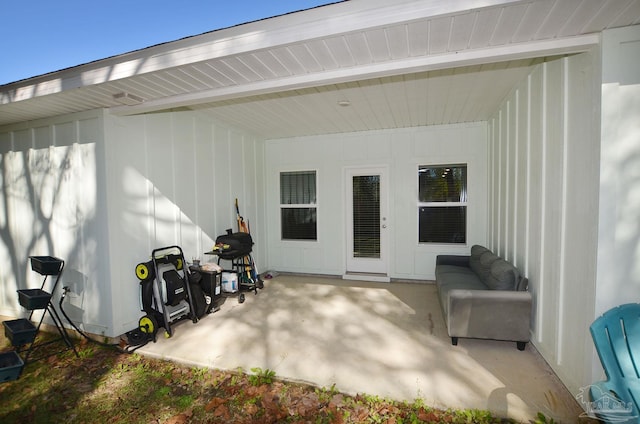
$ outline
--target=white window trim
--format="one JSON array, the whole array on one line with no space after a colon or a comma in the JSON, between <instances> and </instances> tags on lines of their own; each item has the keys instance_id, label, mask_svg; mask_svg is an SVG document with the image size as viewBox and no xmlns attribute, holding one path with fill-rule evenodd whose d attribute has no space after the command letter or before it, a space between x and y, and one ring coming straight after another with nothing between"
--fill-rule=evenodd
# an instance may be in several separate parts
<instances>
[{"instance_id":1,"label":"white window trim","mask_svg":"<svg viewBox=\"0 0 640 424\"><path fill-rule=\"evenodd\" d=\"M469 189L469 181L467 180L467 196L465 202L425 202L417 201L417 206L415 210L416 215L416 242L419 247L442 246L466 246L468 243L468 229L469 197L468 193ZM467 213L465 223L465 228L467 235L467 239L465 243L420 242L420 221L419 216L421 207L448 207L463 206L467 208ZM416 175L418 175L421 167L445 167L466 166L467 170L467 179L469 175L469 161L454 161L424 162L416 163ZM413 180L416 181L416 189L415 194L417 200L420 196L420 188L419 179Z\"/></svg>"},{"instance_id":2,"label":"white window trim","mask_svg":"<svg viewBox=\"0 0 640 424\"><path fill-rule=\"evenodd\" d=\"M294 169L281 169L277 171L278 191L278 197L280 194L280 177L283 173L306 172L315 172L315 185L316 189L315 198L315 203L305 204L284 204L280 203L281 198L278 198L278 209L279 241L280 243L301 244L303 243L308 244L314 244L320 242L321 234L319 230L319 213L320 209L319 207L320 191L319 187L320 185L319 170L315 168L296 168ZM282 229L281 212L284 207L289 209L296 208L315 208L317 220L316 225L316 240L294 239L282 239Z\"/></svg>"}]
</instances>

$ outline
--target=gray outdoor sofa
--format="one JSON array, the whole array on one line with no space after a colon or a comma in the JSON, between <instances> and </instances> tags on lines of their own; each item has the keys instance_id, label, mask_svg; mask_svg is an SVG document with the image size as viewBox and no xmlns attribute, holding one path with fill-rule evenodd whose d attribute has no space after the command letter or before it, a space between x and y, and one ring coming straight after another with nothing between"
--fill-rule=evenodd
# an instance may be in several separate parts
<instances>
[{"instance_id":1,"label":"gray outdoor sofa","mask_svg":"<svg viewBox=\"0 0 640 424\"><path fill-rule=\"evenodd\" d=\"M459 338L473 338L516 341L518 350L523 350L530 338L530 324L532 308L532 295L527 291L528 279L521 275L518 269L483 246L473 245L470 256L442 255L437 256L435 273L439 298L448 332L453 345L457 345Z\"/></svg>"}]
</instances>

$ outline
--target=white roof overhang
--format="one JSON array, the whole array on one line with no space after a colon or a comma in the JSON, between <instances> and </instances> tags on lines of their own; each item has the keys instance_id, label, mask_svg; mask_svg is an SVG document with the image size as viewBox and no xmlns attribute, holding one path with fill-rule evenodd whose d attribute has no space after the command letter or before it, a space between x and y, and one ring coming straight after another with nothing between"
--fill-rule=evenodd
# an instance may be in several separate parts
<instances>
[{"instance_id":1,"label":"white roof overhang","mask_svg":"<svg viewBox=\"0 0 640 424\"><path fill-rule=\"evenodd\" d=\"M319 133L484 120L517 81L521 80L541 58L585 51L598 44L603 29L637 24L640 20L640 0L395 0L351 0L202 34L5 85L0 87L0 126L52 116L99 108L109 108L112 114L128 115L180 108L196 109L270 138ZM370 119L365 114L381 115L399 104L410 110L425 110L423 115L410 118ZM362 110L347 113L334 107L339 99L363 100ZM121 105L113 96L119 93L127 93L144 101L133 105ZM446 97L447 108L457 113L444 113L435 103L443 104ZM483 107L472 107L467 104L482 98ZM279 114L288 114L290 120L276 119ZM343 116L354 118L361 123L348 122ZM314 121L310 120L309 108L313 108ZM478 84L491 85L484 91Z\"/></svg>"}]
</instances>

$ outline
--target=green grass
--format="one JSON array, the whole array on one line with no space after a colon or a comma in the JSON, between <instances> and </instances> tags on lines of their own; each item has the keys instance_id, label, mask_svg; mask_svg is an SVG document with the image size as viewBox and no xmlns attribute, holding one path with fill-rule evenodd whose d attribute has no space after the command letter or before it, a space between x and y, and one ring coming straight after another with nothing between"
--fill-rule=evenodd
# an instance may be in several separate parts
<instances>
[{"instance_id":1,"label":"green grass","mask_svg":"<svg viewBox=\"0 0 640 424\"><path fill-rule=\"evenodd\" d=\"M430 408L419 398L414 402L397 402L369 394L350 396L339 392L335 387L323 388L279 380L273 370L252 367L250 374L241 369L230 371L181 366L171 362L151 359L135 354L127 354L93 344L80 343L78 347L79 359L69 351L28 364L18 380L0 384L0 423L250 423L413 423L495 423L512 422L494 416L487 411L465 410L444 411ZM11 349L5 340L0 340L5 350Z\"/></svg>"}]
</instances>

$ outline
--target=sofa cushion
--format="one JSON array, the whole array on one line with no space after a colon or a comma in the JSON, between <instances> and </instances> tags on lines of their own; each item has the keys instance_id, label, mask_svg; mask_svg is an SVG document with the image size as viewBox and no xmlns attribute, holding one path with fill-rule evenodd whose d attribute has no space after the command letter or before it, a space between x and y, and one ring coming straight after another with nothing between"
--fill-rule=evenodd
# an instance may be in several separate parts
<instances>
[{"instance_id":1,"label":"sofa cushion","mask_svg":"<svg viewBox=\"0 0 640 424\"><path fill-rule=\"evenodd\" d=\"M477 256L478 257L482 255L484 253L491 250L483 246L479 245L473 245L471 248L471 257Z\"/></svg>"},{"instance_id":2,"label":"sofa cushion","mask_svg":"<svg viewBox=\"0 0 640 424\"><path fill-rule=\"evenodd\" d=\"M448 265L441 265L436 270L436 281L438 286L454 286L457 288L480 289L486 290L487 288L480 280L476 274L470 269L471 268Z\"/></svg>"},{"instance_id":3,"label":"sofa cushion","mask_svg":"<svg viewBox=\"0 0 640 424\"><path fill-rule=\"evenodd\" d=\"M481 254L478 269L474 271L476 271L476 273L483 283L487 284L491 274L491 268L492 264L501 258L489 250Z\"/></svg>"},{"instance_id":4,"label":"sofa cushion","mask_svg":"<svg viewBox=\"0 0 640 424\"><path fill-rule=\"evenodd\" d=\"M497 290L514 290L516 283L519 279L519 271L512 265L503 259L500 258L492 262L490 269L490 273L485 283L490 289Z\"/></svg>"},{"instance_id":5,"label":"sofa cushion","mask_svg":"<svg viewBox=\"0 0 640 424\"><path fill-rule=\"evenodd\" d=\"M480 257L486 252L490 252L490 250L483 246L479 245L474 245L471 247L471 251L469 259L469 265L472 270L477 273L480 267Z\"/></svg>"},{"instance_id":6,"label":"sofa cushion","mask_svg":"<svg viewBox=\"0 0 640 424\"><path fill-rule=\"evenodd\" d=\"M442 308L446 316L448 308L448 293L452 290L456 289L477 290L488 290L487 286L482 283L478 277L470 268L444 265L440 265L436 271L436 281L438 289L438 294Z\"/></svg>"}]
</instances>

